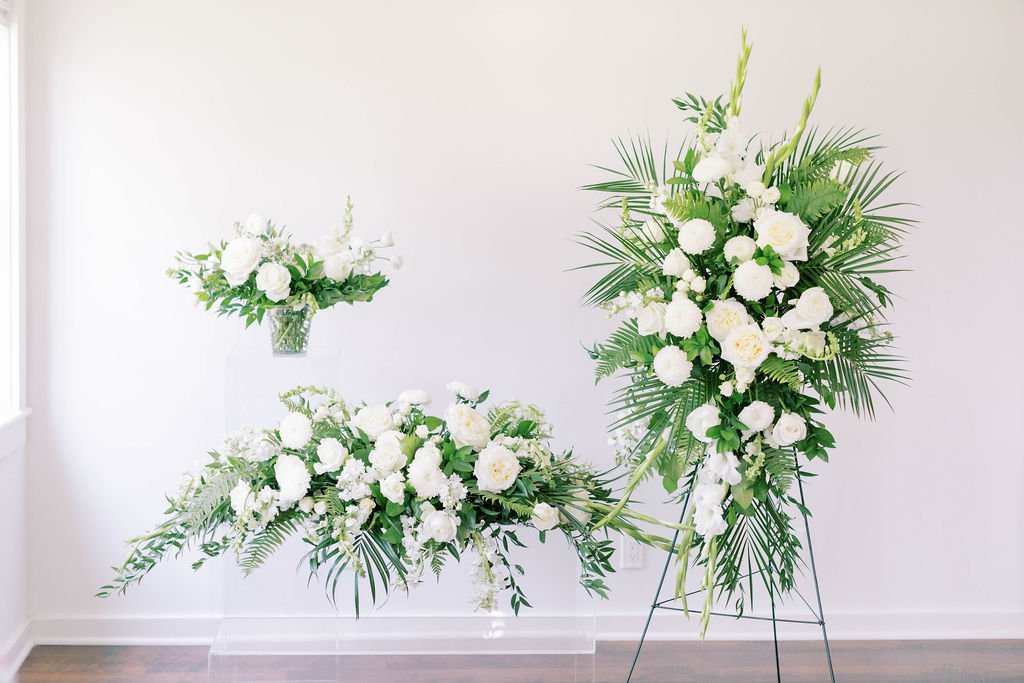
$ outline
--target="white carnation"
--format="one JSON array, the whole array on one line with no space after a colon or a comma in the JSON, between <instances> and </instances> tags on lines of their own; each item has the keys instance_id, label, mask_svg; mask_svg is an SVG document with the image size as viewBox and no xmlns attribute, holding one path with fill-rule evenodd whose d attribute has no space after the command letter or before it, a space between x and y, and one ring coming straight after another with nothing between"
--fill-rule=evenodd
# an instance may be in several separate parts
<instances>
[{"instance_id":1,"label":"white carnation","mask_svg":"<svg viewBox=\"0 0 1024 683\"><path fill-rule=\"evenodd\" d=\"M282 419L279 426L279 432L282 445L288 448L297 449L303 448L307 445L313 434L313 428L310 419L302 413L292 412Z\"/></svg>"},{"instance_id":2,"label":"white carnation","mask_svg":"<svg viewBox=\"0 0 1024 683\"><path fill-rule=\"evenodd\" d=\"M538 530L544 531L552 529L559 524L559 516L558 509L545 502L540 502L534 506L531 517L531 521Z\"/></svg>"},{"instance_id":3,"label":"white carnation","mask_svg":"<svg viewBox=\"0 0 1024 683\"><path fill-rule=\"evenodd\" d=\"M295 455L286 454L279 456L274 466L274 471L280 494L279 504L282 510L287 509L304 497L309 490L311 476L304 461Z\"/></svg>"},{"instance_id":4,"label":"white carnation","mask_svg":"<svg viewBox=\"0 0 1024 683\"><path fill-rule=\"evenodd\" d=\"M490 426L487 418L467 404L451 404L445 412L445 422L455 443L459 447L470 446L479 449L487 445L490 438Z\"/></svg>"},{"instance_id":5,"label":"white carnation","mask_svg":"<svg viewBox=\"0 0 1024 683\"><path fill-rule=\"evenodd\" d=\"M422 390L412 389L414 390L404 390L398 397L397 401L411 405L426 405L430 403L430 397L428 393Z\"/></svg>"},{"instance_id":6,"label":"white carnation","mask_svg":"<svg viewBox=\"0 0 1024 683\"><path fill-rule=\"evenodd\" d=\"M365 433L371 441L376 439L380 435L394 428L394 417L386 405L368 405L358 410L352 420L350 424Z\"/></svg>"},{"instance_id":7,"label":"white carnation","mask_svg":"<svg viewBox=\"0 0 1024 683\"><path fill-rule=\"evenodd\" d=\"M725 244L723 248L723 253L727 262L731 262L735 259L737 262L741 263L751 260L756 249L756 245L753 239L747 236L741 235L729 239Z\"/></svg>"},{"instance_id":8,"label":"white carnation","mask_svg":"<svg viewBox=\"0 0 1024 683\"><path fill-rule=\"evenodd\" d=\"M665 322L666 304L659 302L650 302L641 308L637 314L637 318L638 331L640 335L664 335L666 329Z\"/></svg>"},{"instance_id":9,"label":"white carnation","mask_svg":"<svg viewBox=\"0 0 1024 683\"><path fill-rule=\"evenodd\" d=\"M734 273L734 287L737 294L749 301L758 301L769 295L774 284L774 275L768 266L759 264L755 261L749 260L738 266Z\"/></svg>"},{"instance_id":10,"label":"white carnation","mask_svg":"<svg viewBox=\"0 0 1024 683\"><path fill-rule=\"evenodd\" d=\"M722 345L721 357L736 367L755 369L765 360L772 350L772 346L763 332L756 324L752 323L738 326L732 329Z\"/></svg>"},{"instance_id":11,"label":"white carnation","mask_svg":"<svg viewBox=\"0 0 1024 683\"><path fill-rule=\"evenodd\" d=\"M682 277L685 272L689 269L689 260L681 249L673 248L664 259L662 270L663 274L667 276Z\"/></svg>"},{"instance_id":12,"label":"white carnation","mask_svg":"<svg viewBox=\"0 0 1024 683\"><path fill-rule=\"evenodd\" d=\"M703 158L697 163L692 172L693 179L702 185L716 182L725 177L730 171L732 167L729 161L717 155L708 155Z\"/></svg>"},{"instance_id":13,"label":"white carnation","mask_svg":"<svg viewBox=\"0 0 1024 683\"><path fill-rule=\"evenodd\" d=\"M770 209L761 214L754 222L754 228L757 235L756 245L763 247L770 245L779 256L790 261L806 260L808 243L809 229L797 215Z\"/></svg>"},{"instance_id":14,"label":"white carnation","mask_svg":"<svg viewBox=\"0 0 1024 683\"><path fill-rule=\"evenodd\" d=\"M514 485L521 468L519 461L516 455L506 447L495 444L491 444L481 452L474 466L474 475L477 480L477 485L480 490L498 493L506 490Z\"/></svg>"},{"instance_id":15,"label":"white carnation","mask_svg":"<svg viewBox=\"0 0 1024 683\"><path fill-rule=\"evenodd\" d=\"M688 254L699 254L711 247L715 240L716 234L714 227L710 222L704 219L691 219L679 227L678 239L681 249Z\"/></svg>"},{"instance_id":16,"label":"white carnation","mask_svg":"<svg viewBox=\"0 0 1024 683\"><path fill-rule=\"evenodd\" d=\"M719 342L723 342L734 327L748 323L750 318L743 304L733 298L722 300L716 300L713 304L712 309L705 315L709 334Z\"/></svg>"},{"instance_id":17,"label":"white carnation","mask_svg":"<svg viewBox=\"0 0 1024 683\"><path fill-rule=\"evenodd\" d=\"M806 438L807 432L807 426L805 420L799 415L795 413L784 412L780 416L773 429L771 436L778 445L783 447L791 445Z\"/></svg>"},{"instance_id":18,"label":"white carnation","mask_svg":"<svg viewBox=\"0 0 1024 683\"><path fill-rule=\"evenodd\" d=\"M741 410L738 415L739 420L750 430L754 432L758 432L762 431L770 426L775 417L775 411L773 407L764 401L755 400Z\"/></svg>"},{"instance_id":19,"label":"white carnation","mask_svg":"<svg viewBox=\"0 0 1024 683\"><path fill-rule=\"evenodd\" d=\"M656 375L666 386L679 387L689 379L692 369L692 363L687 357L686 353L676 346L665 346L654 356L653 367Z\"/></svg>"},{"instance_id":20,"label":"white carnation","mask_svg":"<svg viewBox=\"0 0 1024 683\"><path fill-rule=\"evenodd\" d=\"M738 223L748 223L754 219L757 213L757 206L751 198L747 197L742 199L731 208L731 216L734 221Z\"/></svg>"},{"instance_id":21,"label":"white carnation","mask_svg":"<svg viewBox=\"0 0 1024 683\"><path fill-rule=\"evenodd\" d=\"M256 279L257 288L265 293L268 299L275 302L279 302L287 298L290 292L291 275L287 268L276 263L269 262L263 264L257 272Z\"/></svg>"},{"instance_id":22,"label":"white carnation","mask_svg":"<svg viewBox=\"0 0 1024 683\"><path fill-rule=\"evenodd\" d=\"M664 326L668 332L681 338L688 338L697 332L703 321L703 315L699 307L692 301L684 295L676 295L666 308L664 315Z\"/></svg>"},{"instance_id":23,"label":"white carnation","mask_svg":"<svg viewBox=\"0 0 1024 683\"><path fill-rule=\"evenodd\" d=\"M687 417L685 423L687 428L693 435L697 439L705 443L710 443L714 440L706 435L707 430L714 426L719 425L721 421L719 409L713 403L707 403L693 410Z\"/></svg>"}]
</instances>

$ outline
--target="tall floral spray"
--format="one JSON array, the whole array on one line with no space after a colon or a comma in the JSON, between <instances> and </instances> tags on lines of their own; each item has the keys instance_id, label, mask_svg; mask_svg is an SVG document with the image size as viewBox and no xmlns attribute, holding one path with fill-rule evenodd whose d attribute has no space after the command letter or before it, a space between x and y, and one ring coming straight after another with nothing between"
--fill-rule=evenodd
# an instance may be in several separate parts
<instances>
[{"instance_id":1,"label":"tall floral spray","mask_svg":"<svg viewBox=\"0 0 1024 683\"><path fill-rule=\"evenodd\" d=\"M580 236L581 243L599 254L599 261L583 267L605 271L585 296L586 302L624 320L606 341L591 349L599 380L619 373L626 380L613 399L612 445L632 474L620 503L597 526L616 518L641 480L657 472L669 493L686 504L678 560L677 594L685 600L685 578L691 565L702 570L706 595L700 631L704 634L715 596L725 596L744 609L756 579L774 596L792 590L802 547L794 529L794 515L808 514L793 492L804 467L813 460L826 461L835 439L821 421L826 408L844 407L873 418L883 382L906 380L901 358L895 354L884 316L893 298L878 277L891 272L909 221L884 196L898 176L876 160L874 138L855 128L823 130L807 127L822 82L818 71L796 127L781 141L769 142L747 131L740 116L751 48L744 32L737 69L728 95L711 100L689 94L673 101L696 130L675 160L657 160L649 140L618 141L622 170L607 169L612 179L585 187L606 195L599 207L617 211L618 223Z\"/></svg>"}]
</instances>

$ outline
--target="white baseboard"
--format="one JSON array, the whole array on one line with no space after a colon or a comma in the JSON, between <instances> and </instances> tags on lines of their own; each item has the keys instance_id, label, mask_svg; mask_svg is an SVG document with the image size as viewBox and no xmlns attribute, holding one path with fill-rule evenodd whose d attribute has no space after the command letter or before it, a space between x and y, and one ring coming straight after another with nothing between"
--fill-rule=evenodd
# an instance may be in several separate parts
<instances>
[{"instance_id":1,"label":"white baseboard","mask_svg":"<svg viewBox=\"0 0 1024 683\"><path fill-rule=\"evenodd\" d=\"M830 640L949 639L1024 639L1024 611L901 611L897 612L826 612ZM211 642L219 622L217 617L196 616L188 617L44 618L32 620L31 643L69 645L205 645ZM618 614L599 614L596 619L597 639L605 641L633 641L639 638L647 613L630 612ZM693 640L697 638L698 612L687 619L682 613L657 611L647 637L653 640ZM771 626L763 622L715 617L707 634L708 640L762 640L771 638ZM781 624L779 637L790 640L815 639L820 636L816 626ZM806 614L785 612L778 616L804 618ZM15 661L9 655L4 661Z\"/></svg>"},{"instance_id":2,"label":"white baseboard","mask_svg":"<svg viewBox=\"0 0 1024 683\"><path fill-rule=\"evenodd\" d=\"M32 631L30 622L25 622L7 643L0 645L0 682L6 682L14 679L17 671L29 653L33 645Z\"/></svg>"}]
</instances>

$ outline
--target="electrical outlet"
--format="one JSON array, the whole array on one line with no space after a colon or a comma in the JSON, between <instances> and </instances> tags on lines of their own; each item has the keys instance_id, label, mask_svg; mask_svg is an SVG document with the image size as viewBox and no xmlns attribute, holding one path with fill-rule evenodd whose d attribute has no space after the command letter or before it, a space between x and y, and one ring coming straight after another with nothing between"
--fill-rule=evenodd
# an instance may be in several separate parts
<instances>
[{"instance_id":1,"label":"electrical outlet","mask_svg":"<svg viewBox=\"0 0 1024 683\"><path fill-rule=\"evenodd\" d=\"M629 536L623 535L620 542L619 565L619 569L639 569L643 567L643 546L636 540Z\"/></svg>"}]
</instances>

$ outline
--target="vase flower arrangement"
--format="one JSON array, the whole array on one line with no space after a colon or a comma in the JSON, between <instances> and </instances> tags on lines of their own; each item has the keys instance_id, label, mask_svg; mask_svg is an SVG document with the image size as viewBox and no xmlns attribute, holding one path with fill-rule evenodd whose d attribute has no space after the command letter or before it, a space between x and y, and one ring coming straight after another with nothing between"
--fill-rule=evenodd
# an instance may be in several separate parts
<instances>
[{"instance_id":1,"label":"vase flower arrangement","mask_svg":"<svg viewBox=\"0 0 1024 683\"><path fill-rule=\"evenodd\" d=\"M311 320L315 312L342 302L351 303L368 301L389 282L377 266L381 249L393 246L393 238L389 232L369 243L353 236L353 205L349 199L341 226L312 244L293 244L285 233L271 222L255 215L234 226L235 236L230 240L211 245L206 253L178 252L176 266L167 272L170 276L193 290L198 303L223 315L235 314L245 319L247 326L270 317L272 348L276 354L300 354L306 351ZM401 256L392 256L389 260L396 269L401 266Z\"/></svg>"},{"instance_id":2,"label":"vase flower arrangement","mask_svg":"<svg viewBox=\"0 0 1024 683\"><path fill-rule=\"evenodd\" d=\"M170 497L165 521L152 532L132 541L133 549L112 583L101 588L101 597L120 592L137 583L166 556L196 546L203 557L192 566L199 568L208 558L232 551L245 572L256 570L289 536L301 536L309 547L305 557L310 574L322 578L333 601L342 570L355 570L355 608L359 613L359 580L367 579L374 600L378 590L406 589L420 582L427 571L439 574L447 560L473 556L474 606L494 610L501 592L508 590L513 611L529 605L516 579L525 570L510 561L509 552L522 544L515 529L527 524L538 530L542 543L548 533L558 531L577 553L582 570L580 582L591 593L606 595L605 575L611 571L612 541L590 535L587 525L593 515L604 515L613 508L612 491L599 475L567 453L555 453L548 444L551 428L540 409L514 401L483 409L488 392L478 393L461 383L450 384L456 396L440 418L426 413L429 398L424 391L405 391L389 404L349 404L330 389L301 387L281 395L288 412L274 429L246 429L227 438L201 470L186 476L178 492ZM628 510L611 525L645 543L666 546L665 540L640 531L631 520L652 521Z\"/></svg>"},{"instance_id":3,"label":"vase flower arrangement","mask_svg":"<svg viewBox=\"0 0 1024 683\"><path fill-rule=\"evenodd\" d=\"M658 163L649 142L642 140L616 145L625 167L610 180L586 187L607 195L601 206L619 211L619 225L581 236L581 242L601 255L595 266L609 269L588 292L587 302L626 319L608 340L592 348L599 379L622 371L628 380L613 402L620 415L610 441L633 473L619 506L648 474L659 473L667 490L683 502L684 530L680 546L678 592L685 601L684 578L691 561L703 568L706 599L702 617L702 635L716 595L733 596L742 612L748 577L758 577L772 596L791 590L801 547L787 510L793 504L806 515L789 491L807 461L825 460L835 441L820 419L825 408L844 407L871 417L882 382L907 378L883 317L893 298L879 277L891 272L909 220L896 215L898 205L881 199L897 177L875 160L872 138L852 128L823 132L806 127L820 88L820 70L796 127L783 141L771 143L750 134L739 115L750 50L745 33L735 79L727 96L709 100L691 94L674 101L695 127L695 136L675 161Z\"/></svg>"}]
</instances>

